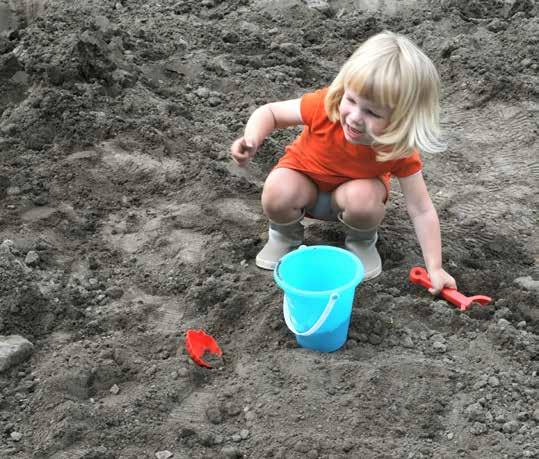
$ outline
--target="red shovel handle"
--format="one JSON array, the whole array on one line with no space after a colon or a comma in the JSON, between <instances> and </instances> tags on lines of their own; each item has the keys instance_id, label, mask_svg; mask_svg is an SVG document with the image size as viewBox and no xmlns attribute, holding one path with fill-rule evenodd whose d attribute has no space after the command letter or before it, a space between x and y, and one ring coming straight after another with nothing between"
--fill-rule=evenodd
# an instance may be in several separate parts
<instances>
[{"instance_id":1,"label":"red shovel handle","mask_svg":"<svg viewBox=\"0 0 539 459\"><path fill-rule=\"evenodd\" d=\"M470 304L470 299L456 290L456 289L445 288L440 291L440 296L447 301L463 310ZM412 283L417 284L429 289L432 288L432 284L426 270L421 267L414 267L410 272L409 278Z\"/></svg>"},{"instance_id":2,"label":"red shovel handle","mask_svg":"<svg viewBox=\"0 0 539 459\"><path fill-rule=\"evenodd\" d=\"M409 277L411 282L415 284L420 285L426 288L432 288L432 284L429 277L427 272L424 268L420 267L415 267L411 269Z\"/></svg>"}]
</instances>

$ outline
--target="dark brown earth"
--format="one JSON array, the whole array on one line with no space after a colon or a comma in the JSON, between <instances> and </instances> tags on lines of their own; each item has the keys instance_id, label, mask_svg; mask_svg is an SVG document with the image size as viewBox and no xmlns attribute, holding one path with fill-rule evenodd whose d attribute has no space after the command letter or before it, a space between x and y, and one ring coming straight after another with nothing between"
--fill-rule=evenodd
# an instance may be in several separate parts
<instances>
[{"instance_id":1,"label":"dark brown earth","mask_svg":"<svg viewBox=\"0 0 539 459\"><path fill-rule=\"evenodd\" d=\"M0 1L0 10L0 335L21 335L35 345L30 357L0 374L0 458L14 458L386 458L538 458L538 238L538 69L539 23L535 0L351 1L248 0ZM358 285L347 346L333 354L321 354L298 348L282 317L282 295L270 273L256 269L253 258L265 239L266 224L258 201L264 177L297 131L283 130L270 137L248 170L233 167L227 152L254 108L266 102L296 97L330 82L345 59L364 38L385 29L408 35L436 62L443 81L442 114L448 152L425 156L425 176L442 223L445 265L464 293L492 295L494 304L463 313L406 281L410 267L421 263L420 251L395 182L379 242L385 272L374 281ZM217 370L196 367L186 356L183 339L187 328L204 328L216 338L225 354ZM311 220L306 243L343 244L338 226Z\"/></svg>"}]
</instances>

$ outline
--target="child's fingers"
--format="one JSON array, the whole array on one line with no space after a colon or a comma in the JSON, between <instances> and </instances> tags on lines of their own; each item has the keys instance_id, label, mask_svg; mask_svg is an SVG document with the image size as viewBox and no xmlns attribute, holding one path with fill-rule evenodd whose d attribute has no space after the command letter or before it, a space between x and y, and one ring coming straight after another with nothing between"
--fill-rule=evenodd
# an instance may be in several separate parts
<instances>
[{"instance_id":1,"label":"child's fingers","mask_svg":"<svg viewBox=\"0 0 539 459\"><path fill-rule=\"evenodd\" d=\"M257 149L253 141L252 141L248 139L242 138L241 141L240 146L242 153L246 154L247 155L249 159L253 157L254 157L255 154Z\"/></svg>"},{"instance_id":2,"label":"child's fingers","mask_svg":"<svg viewBox=\"0 0 539 459\"><path fill-rule=\"evenodd\" d=\"M442 275L435 275L431 276L432 288L428 289L429 292L434 295L438 295L443 288L457 289L456 282L453 277L446 273Z\"/></svg>"},{"instance_id":3,"label":"child's fingers","mask_svg":"<svg viewBox=\"0 0 539 459\"><path fill-rule=\"evenodd\" d=\"M247 164L248 163L250 159L249 156L232 156L232 158L233 162L239 166L243 166Z\"/></svg>"},{"instance_id":4,"label":"child's fingers","mask_svg":"<svg viewBox=\"0 0 539 459\"><path fill-rule=\"evenodd\" d=\"M254 156L255 153L257 149L255 142L252 139L248 138L243 138L244 142L245 149L248 151L251 157Z\"/></svg>"},{"instance_id":5,"label":"child's fingers","mask_svg":"<svg viewBox=\"0 0 539 459\"><path fill-rule=\"evenodd\" d=\"M249 154L252 150L253 149L252 145L249 145L246 140L242 137L233 142L232 146L231 147L231 152L234 154Z\"/></svg>"},{"instance_id":6,"label":"child's fingers","mask_svg":"<svg viewBox=\"0 0 539 459\"><path fill-rule=\"evenodd\" d=\"M237 165L240 166L244 166L249 160L250 159L248 155L234 155L233 153L232 158L233 162Z\"/></svg>"},{"instance_id":7,"label":"child's fingers","mask_svg":"<svg viewBox=\"0 0 539 459\"><path fill-rule=\"evenodd\" d=\"M241 148L240 143L241 142L235 141L231 148L231 157L234 163L239 166L243 166L249 161L250 157L248 153Z\"/></svg>"},{"instance_id":8,"label":"child's fingers","mask_svg":"<svg viewBox=\"0 0 539 459\"><path fill-rule=\"evenodd\" d=\"M253 157L256 151L256 147L253 142L242 137L233 142L231 149L231 156L235 164L242 166L246 165L249 160Z\"/></svg>"}]
</instances>

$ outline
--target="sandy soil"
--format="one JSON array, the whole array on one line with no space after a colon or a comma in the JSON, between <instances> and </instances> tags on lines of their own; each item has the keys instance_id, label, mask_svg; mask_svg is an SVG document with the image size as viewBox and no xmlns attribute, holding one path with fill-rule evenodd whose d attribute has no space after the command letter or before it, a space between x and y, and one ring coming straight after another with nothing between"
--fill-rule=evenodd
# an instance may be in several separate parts
<instances>
[{"instance_id":1,"label":"sandy soil","mask_svg":"<svg viewBox=\"0 0 539 459\"><path fill-rule=\"evenodd\" d=\"M21 335L35 346L26 360L0 373L0 457L12 458L408 458L538 458L538 238L538 20L535 0L354 1L350 0L168 0L0 1L0 10L0 335ZM248 170L232 167L227 152L254 108L264 102L295 97L329 83L344 60L363 39L385 28L408 35L433 58L443 78L443 125L449 147L445 154L425 156L425 176L443 226L445 264L464 292L492 295L494 304L462 313L407 281L408 270L422 259L396 182L378 243L384 262L384 275L357 288L348 343L337 353L320 354L299 348L282 320L282 295L270 274L254 267L254 257L265 239L266 223L258 203L264 177L297 131L285 130L273 134ZM184 334L188 328L204 328L216 338L225 353L219 369L208 370L195 366L185 354ZM307 243L342 244L342 235L334 225L311 220L307 229Z\"/></svg>"}]
</instances>

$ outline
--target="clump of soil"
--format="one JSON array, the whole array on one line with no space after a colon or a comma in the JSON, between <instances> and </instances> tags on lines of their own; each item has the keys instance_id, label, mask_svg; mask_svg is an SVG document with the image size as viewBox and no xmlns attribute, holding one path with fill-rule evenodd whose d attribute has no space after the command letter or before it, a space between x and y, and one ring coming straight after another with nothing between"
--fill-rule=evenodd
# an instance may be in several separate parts
<instances>
[{"instance_id":1,"label":"clump of soil","mask_svg":"<svg viewBox=\"0 0 539 459\"><path fill-rule=\"evenodd\" d=\"M22 335L35 345L31 357L0 374L0 457L26 458L259 457L292 458L426 457L513 458L537 456L538 247L537 234L537 39L539 28L535 1L388 1L384 2L276 0L86 1L48 0L0 3L0 335ZM246 171L232 166L227 151L256 106L271 101L293 98L328 84L347 57L367 37L386 28L407 35L433 59L443 79L442 122L449 148L443 155L425 155L424 174L440 216L444 241L444 263L463 293L490 295L494 303L463 313L407 281L410 268L421 263L421 255L396 182L392 192L378 242L384 265L382 276L357 288L347 345L336 353L322 354L300 348L282 320L282 295L270 273L256 269L253 261L265 238L266 224L258 202L264 177L297 130L275 131ZM188 328L203 328L216 338L225 357L213 370L196 367L186 354L182 343ZM307 243L343 244L339 226L311 220L306 230Z\"/></svg>"}]
</instances>

